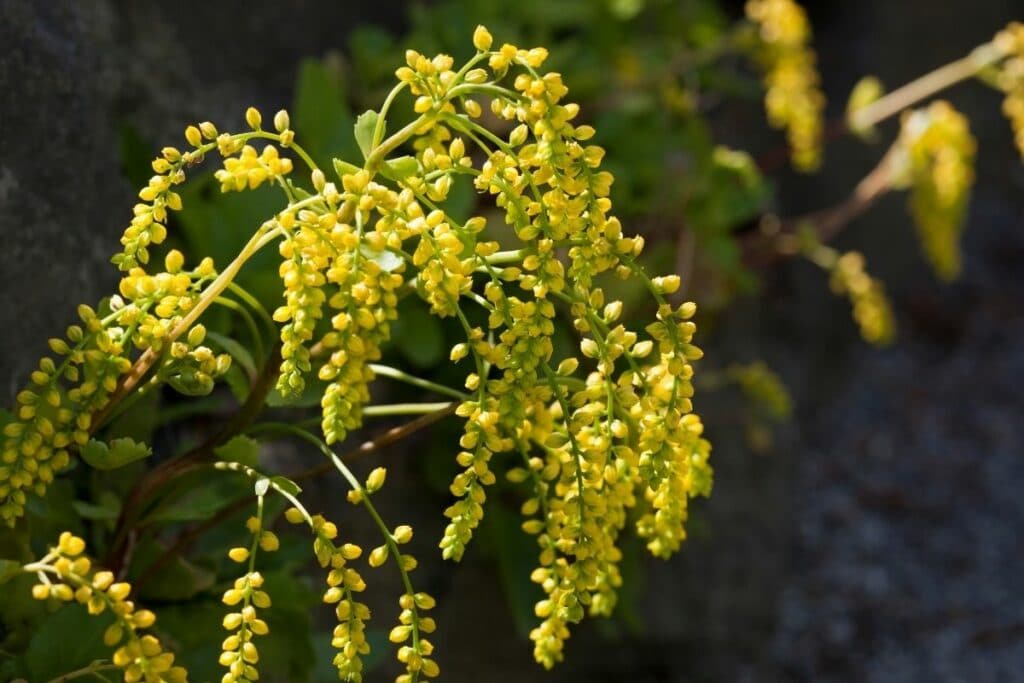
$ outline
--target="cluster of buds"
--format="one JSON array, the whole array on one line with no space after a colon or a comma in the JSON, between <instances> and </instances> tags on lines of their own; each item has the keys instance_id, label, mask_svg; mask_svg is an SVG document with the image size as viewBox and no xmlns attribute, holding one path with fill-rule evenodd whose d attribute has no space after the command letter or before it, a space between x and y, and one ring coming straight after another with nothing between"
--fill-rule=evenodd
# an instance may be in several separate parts
<instances>
[{"instance_id":1,"label":"cluster of buds","mask_svg":"<svg viewBox=\"0 0 1024 683\"><path fill-rule=\"evenodd\" d=\"M749 0L746 5L746 16L758 25L760 44L757 56L765 72L764 80L766 89L765 106L769 121L772 125L787 130L793 164L798 170L808 171L816 169L820 163L825 99L820 87L820 79L815 64L815 54L809 46L811 38L811 28L804 9L792 0Z\"/></svg>"},{"instance_id":2,"label":"cluster of buds","mask_svg":"<svg viewBox=\"0 0 1024 683\"><path fill-rule=\"evenodd\" d=\"M1024 157L1024 23L1012 22L1003 30L997 34L994 40L995 46L1005 58L1000 66L996 81L1005 94L1003 109L1013 128L1016 145Z\"/></svg>"},{"instance_id":3,"label":"cluster of buds","mask_svg":"<svg viewBox=\"0 0 1024 683\"><path fill-rule=\"evenodd\" d=\"M830 286L836 294L845 294L849 299L853 308L853 316L865 341L880 346L890 344L895 334L895 322L893 313L882 283L867 272L863 255L859 252L851 251L840 256L836 259L831 271Z\"/></svg>"},{"instance_id":4,"label":"cluster of buds","mask_svg":"<svg viewBox=\"0 0 1024 683\"><path fill-rule=\"evenodd\" d=\"M24 566L24 571L35 573L41 581L32 588L32 596L40 600L54 599L65 602L76 602L85 606L91 615L99 615L108 611L114 615L114 622L104 631L103 640L108 647L117 647L112 656L113 664L122 669L125 683L185 683L188 674L182 667L174 665L175 654L164 651L160 643L153 635L139 633L153 626L156 618L152 611L137 608L129 597L132 588L128 583L115 581L114 575L110 571L96 570L85 553L85 541L69 532L63 532L58 543L42 560Z\"/></svg>"},{"instance_id":5,"label":"cluster of buds","mask_svg":"<svg viewBox=\"0 0 1024 683\"><path fill-rule=\"evenodd\" d=\"M936 273L946 281L955 278L961 270L960 237L962 233L974 178L975 140L970 131L968 119L944 101L935 101L926 108L910 112L904 117L895 160L894 186L910 188L909 206L924 252Z\"/></svg>"}]
</instances>

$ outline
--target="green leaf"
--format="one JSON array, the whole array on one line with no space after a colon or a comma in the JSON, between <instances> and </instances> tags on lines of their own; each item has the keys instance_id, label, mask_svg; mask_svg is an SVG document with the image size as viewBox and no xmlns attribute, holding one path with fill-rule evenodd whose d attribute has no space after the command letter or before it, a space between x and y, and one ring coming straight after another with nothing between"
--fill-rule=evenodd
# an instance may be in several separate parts
<instances>
[{"instance_id":1,"label":"green leaf","mask_svg":"<svg viewBox=\"0 0 1024 683\"><path fill-rule=\"evenodd\" d=\"M80 454L85 461L95 469L108 470L119 468L138 460L148 457L152 452L149 446L143 443L139 443L128 437L113 439L109 444L93 439L81 448Z\"/></svg>"},{"instance_id":2,"label":"green leaf","mask_svg":"<svg viewBox=\"0 0 1024 683\"><path fill-rule=\"evenodd\" d=\"M103 631L112 619L108 611L96 617L90 616L83 605L74 604L65 606L50 615L35 629L25 654L26 663L31 674L29 681L47 681L57 678L65 673L85 667L98 659L109 658L109 649L102 642Z\"/></svg>"},{"instance_id":3,"label":"green leaf","mask_svg":"<svg viewBox=\"0 0 1024 683\"><path fill-rule=\"evenodd\" d=\"M277 488L293 496L297 496L303 490L293 481L284 476L278 475L270 478L270 482Z\"/></svg>"},{"instance_id":4,"label":"green leaf","mask_svg":"<svg viewBox=\"0 0 1024 683\"><path fill-rule=\"evenodd\" d=\"M122 506L121 500L117 495L110 491L102 491L99 496L97 502L92 502L77 500L72 502L73 509L82 517L86 519L105 521L112 521L117 519L120 514Z\"/></svg>"},{"instance_id":5,"label":"green leaf","mask_svg":"<svg viewBox=\"0 0 1024 683\"><path fill-rule=\"evenodd\" d=\"M18 576L22 573L22 566L20 563L13 560L5 559L0 559L0 584L3 584L12 579Z\"/></svg>"},{"instance_id":6,"label":"green leaf","mask_svg":"<svg viewBox=\"0 0 1024 683\"><path fill-rule=\"evenodd\" d=\"M385 272L392 272L398 269L403 262L402 258L393 252L385 250L383 251L376 251L364 244L360 244L360 251L361 255L368 259L373 261Z\"/></svg>"},{"instance_id":7,"label":"green leaf","mask_svg":"<svg viewBox=\"0 0 1024 683\"><path fill-rule=\"evenodd\" d=\"M167 496L168 502L151 513L145 521L151 523L179 522L183 521L206 520L240 497L251 494L251 487L243 477L210 477L208 473L199 472L181 479L175 490Z\"/></svg>"},{"instance_id":8,"label":"green leaf","mask_svg":"<svg viewBox=\"0 0 1024 683\"><path fill-rule=\"evenodd\" d=\"M357 118L354 128L354 137L365 159L369 156L372 150L374 132L379 118L378 112L372 110L368 110Z\"/></svg>"},{"instance_id":9,"label":"green leaf","mask_svg":"<svg viewBox=\"0 0 1024 683\"><path fill-rule=\"evenodd\" d=\"M236 462L249 467L256 467L258 463L259 442L245 435L237 435L224 444L215 448L214 452L220 460L228 462Z\"/></svg>"},{"instance_id":10,"label":"green leaf","mask_svg":"<svg viewBox=\"0 0 1024 683\"><path fill-rule=\"evenodd\" d=\"M300 66L295 98L291 112L293 126L299 136L298 142L310 153L316 163L324 168L332 157L354 158L358 151L351 135L354 117L348 106L342 71L320 60L307 59Z\"/></svg>"},{"instance_id":11,"label":"green leaf","mask_svg":"<svg viewBox=\"0 0 1024 683\"><path fill-rule=\"evenodd\" d=\"M419 163L415 157L409 156L402 156L396 158L387 160L381 170L382 175L394 181L400 181L410 177L419 172Z\"/></svg>"},{"instance_id":12,"label":"green leaf","mask_svg":"<svg viewBox=\"0 0 1024 683\"><path fill-rule=\"evenodd\" d=\"M249 351L241 344L237 341L225 335L210 330L206 332L206 337L212 341L232 357L232 359L240 365L246 370L250 377L254 376L258 373L255 361Z\"/></svg>"},{"instance_id":13,"label":"green leaf","mask_svg":"<svg viewBox=\"0 0 1024 683\"><path fill-rule=\"evenodd\" d=\"M401 314L394 324L393 337L396 347L409 362L419 368L429 368L439 363L446 355L444 332L440 320L432 315L417 301L402 307Z\"/></svg>"},{"instance_id":14,"label":"green leaf","mask_svg":"<svg viewBox=\"0 0 1024 683\"><path fill-rule=\"evenodd\" d=\"M133 574L139 576L149 573L151 566L153 572L139 588L139 598L150 602L180 601L188 600L212 587L216 581L216 574L209 569L190 562L179 554L175 554L172 559L159 568L152 565L162 556L168 548L160 542L151 540L143 543L136 552L133 564Z\"/></svg>"},{"instance_id":15,"label":"green leaf","mask_svg":"<svg viewBox=\"0 0 1024 683\"><path fill-rule=\"evenodd\" d=\"M332 163L336 173L340 179L345 175L351 175L357 173L361 168L355 165L337 158L333 158Z\"/></svg>"}]
</instances>

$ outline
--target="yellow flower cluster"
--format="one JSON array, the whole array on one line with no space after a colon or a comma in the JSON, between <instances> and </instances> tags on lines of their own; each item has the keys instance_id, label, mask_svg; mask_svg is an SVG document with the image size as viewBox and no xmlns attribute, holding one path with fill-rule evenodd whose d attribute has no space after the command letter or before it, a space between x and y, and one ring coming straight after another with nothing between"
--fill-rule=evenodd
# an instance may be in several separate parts
<instances>
[{"instance_id":1,"label":"yellow flower cluster","mask_svg":"<svg viewBox=\"0 0 1024 683\"><path fill-rule=\"evenodd\" d=\"M890 304L881 282L871 277L865 270L865 262L862 253L852 251L844 254L836 259L831 271L830 284L834 292L847 295L853 307L853 316L865 341L880 346L890 344L895 335L895 320Z\"/></svg>"},{"instance_id":2,"label":"yellow flower cluster","mask_svg":"<svg viewBox=\"0 0 1024 683\"><path fill-rule=\"evenodd\" d=\"M221 192L239 191L256 189L266 181L273 181L290 173L293 167L290 158L280 156L277 148L273 145L266 145L260 154L251 145L244 145L237 156L227 157L224 161L224 167L215 173L215 177L221 184Z\"/></svg>"},{"instance_id":3,"label":"yellow flower cluster","mask_svg":"<svg viewBox=\"0 0 1024 683\"><path fill-rule=\"evenodd\" d=\"M110 327L109 319L101 319L92 308L82 304L78 311L82 324L68 327L66 339L50 339L50 347L57 358L44 357L30 377L31 384L18 394L15 420L4 427L0 455L0 518L10 526L22 514L28 493L43 495L49 483L70 461L69 449L83 445L88 442L93 412L105 406L111 393L116 389L119 377L131 367L124 348L131 333L118 327Z\"/></svg>"},{"instance_id":4,"label":"yellow flower cluster","mask_svg":"<svg viewBox=\"0 0 1024 683\"><path fill-rule=\"evenodd\" d=\"M224 374L230 366L230 356L214 354L211 349L200 345L206 333L201 325L191 328L183 341L171 341L172 333L198 301L202 287L216 275L211 259L204 259L194 269L184 270L184 256L174 249L165 258L166 271L150 276L137 266L129 268L119 283L119 293L110 299L108 313L101 317L95 310L82 304L77 311L82 324L68 327L65 339L50 339L49 346L56 358L44 357L30 377L30 385L18 394L16 420L4 427L0 451L0 518L9 525L22 513L28 491L43 496L47 485L70 461L69 450L87 443L93 424L93 415L106 407L122 376L131 368L132 349L160 351L170 341L171 347L159 366L158 377L186 395L208 394L216 378Z\"/></svg>"},{"instance_id":5,"label":"yellow flower cluster","mask_svg":"<svg viewBox=\"0 0 1024 683\"><path fill-rule=\"evenodd\" d=\"M279 542L274 533L262 527L262 496L259 502L260 514L249 518L246 526L253 535L253 542L250 548L240 547L231 548L228 553L229 558L238 563L248 562L249 569L246 574L236 580L232 587L223 593L222 602L229 607L239 607L238 612L230 612L224 618L222 626L231 633L222 643L222 653L218 662L229 670L221 679L221 683L250 683L259 679L258 664L259 654L252 637L269 633L269 629L265 621L258 616L257 610L270 608L271 600L267 592L262 589L264 578L259 572L254 570L255 556L258 550L272 552L278 550Z\"/></svg>"},{"instance_id":6,"label":"yellow flower cluster","mask_svg":"<svg viewBox=\"0 0 1024 683\"><path fill-rule=\"evenodd\" d=\"M150 628L155 623L155 616L150 610L137 610L133 601L128 599L131 588L128 583L115 582L112 572L95 570L89 558L85 556L85 541L65 531L60 536L58 544L41 560L24 566L24 570L38 575L40 582L32 588L34 598L44 600L52 598L67 602L75 601L86 606L90 614L99 615L108 610L114 615L114 621L106 630L103 637L104 643L110 647L118 646L112 657L113 664L123 669L125 683L184 683L187 679L187 673L181 666L174 666L174 654L164 651L158 640L150 634L140 635L141 630Z\"/></svg>"},{"instance_id":7,"label":"yellow flower cluster","mask_svg":"<svg viewBox=\"0 0 1024 683\"><path fill-rule=\"evenodd\" d=\"M190 396L208 395L212 390L216 379L223 376L231 366L231 357L227 354L215 355L211 348L200 345L205 337L205 326L197 325L188 332L184 342L178 341L172 342L166 360L162 363L157 375L180 393Z\"/></svg>"},{"instance_id":8,"label":"yellow flower cluster","mask_svg":"<svg viewBox=\"0 0 1024 683\"><path fill-rule=\"evenodd\" d=\"M820 164L823 123L824 96L820 88L820 80L815 64L815 54L810 47L811 29L805 11L794 0L749 0L746 5L746 16L758 25L761 42L758 59L765 71L765 105L769 121L774 127L787 129L793 165L799 170L808 171L816 169Z\"/></svg>"},{"instance_id":9,"label":"yellow flower cluster","mask_svg":"<svg viewBox=\"0 0 1024 683\"><path fill-rule=\"evenodd\" d=\"M361 683L363 666L362 657L370 653L370 648L365 635L365 623L370 617L370 611L366 604L356 600L355 595L364 591L366 586L361 574L348 563L359 558L363 551L358 545L347 543L337 546L334 541L338 533L337 526L318 515L307 518L299 508L290 508L286 513L287 520L295 525L306 522L314 533L313 551L321 567L329 569L326 579L327 588L323 595L323 602L333 605L338 623L333 632L332 645L337 651L332 664L338 669L339 679L350 683Z\"/></svg>"},{"instance_id":10,"label":"yellow flower cluster","mask_svg":"<svg viewBox=\"0 0 1024 683\"><path fill-rule=\"evenodd\" d=\"M164 349L158 377L189 393L206 389L227 364L202 345L205 330L194 321L254 251L279 238L284 301L273 316L282 326L282 371L278 387L284 395L300 392L315 359L327 387L321 400L324 442L306 433L351 483L350 501L367 507L385 541L366 555L371 568L393 559L403 578L399 622L389 634L406 669L398 683L439 676L431 643L433 598L411 587L416 560L399 548L412 538L411 527L386 528L370 500L386 479L383 468L374 469L363 487L329 447L360 425L372 375L402 294L417 293L435 315L456 318L466 334L450 357L472 361L458 415L465 418L447 530L441 542L444 557L459 560L482 516L494 455L519 452L524 464L509 476L533 486L523 508L525 530L537 538L540 557L531 577L544 593L534 609L540 622L531 634L537 660L548 668L560 660L570 627L587 615L610 615L622 580L620 535L631 519L653 555L667 558L684 540L689 498L711 492L710 445L693 407L693 363L703 355L694 344L696 305L667 303L682 284L677 276L651 277L639 262L645 240L626 234L609 200L613 176L601 168L605 150L589 142L596 130L576 121L580 111L558 73L542 71L548 51L505 44L492 49L493 37L481 26L472 37L478 53L457 71L450 56L427 57L411 50L382 111L363 120L356 132L366 160L363 169L336 159L339 185L329 181L296 142L285 111L274 116L275 133L262 130L260 112L248 110L249 133L222 134L209 122L185 130L192 151L165 150L150 191L143 193L154 221L130 229L119 264L126 274L109 317L84 314L87 330L68 335L83 348L54 350L113 365L113 374L89 370L84 385L102 387L107 397L130 366L129 347L149 358ZM224 191L252 189L270 181L282 188L289 205L260 227L238 257L218 275L208 261L186 272L180 253L169 253L162 273L146 273L147 246L163 239L160 207L176 207L170 188L185 168L215 148L225 159L217 176ZM19 513L24 489L48 477L37 456L48 448L63 463L69 444L87 440L93 403L61 413L61 426L77 421L70 435L49 437L54 418L38 413L66 406L60 388L52 399L52 379L69 371L45 362L15 426L7 426L0 482L7 518ZM335 606L334 662L343 680L361 681L369 609L355 598L366 586L352 563L363 555L358 545L336 545L337 527L297 506L285 516L314 530L314 554L328 573L324 601ZM229 555L250 568L223 597L229 605L243 605L226 619L225 680L255 680L258 653L251 637L266 631L255 610L269 604L252 561L258 547L277 546L256 518L253 548L234 548ZM508 246L489 238L483 217L456 221L443 207L459 176L471 178L477 191L493 197L510 229ZM655 321L631 330L621 301L607 299L598 283L612 277L639 279L654 301ZM568 312L580 337L579 353L553 365L554 320ZM271 145L259 154L247 142L259 137L293 151L310 166L311 192L295 183L289 162ZM406 89L418 118L387 137L386 111ZM482 125L483 100L507 129L501 136ZM66 392L70 401L87 401L80 385ZM404 144L415 150L415 157L390 157ZM331 327L316 341L318 323L327 317ZM466 306L479 306L484 315L466 314Z\"/></svg>"},{"instance_id":11,"label":"yellow flower cluster","mask_svg":"<svg viewBox=\"0 0 1024 683\"><path fill-rule=\"evenodd\" d=\"M961 267L960 242L974 178L973 166L976 144L970 132L968 120L945 101L936 101L927 108L909 113L904 117L899 143L901 156L894 185L910 187L909 208L925 253L936 273L944 279L951 280L959 274Z\"/></svg>"},{"instance_id":12,"label":"yellow flower cluster","mask_svg":"<svg viewBox=\"0 0 1024 683\"><path fill-rule=\"evenodd\" d=\"M326 273L327 282L337 285L337 291L328 298L328 305L336 312L331 319L332 330L323 337L322 344L331 355L319 371L319 378L330 382L322 400L324 434L328 444L343 439L348 431L361 425L361 407L369 398L368 383L374 376L367 363L380 359L380 346L390 337L390 321L397 317L397 290L403 283L404 262L399 260L393 270L389 270L375 257L376 252L364 245L362 237L374 210L392 219L391 224L402 223L408 204L394 191L371 181L366 171L343 177L342 203L336 212L342 219L334 224L330 233L332 242L336 247ZM397 237L409 228L395 226L392 233ZM387 244L387 236L378 233L377 241ZM374 228L387 227L388 223L380 220ZM355 216L351 225L343 220Z\"/></svg>"},{"instance_id":13,"label":"yellow flower cluster","mask_svg":"<svg viewBox=\"0 0 1024 683\"><path fill-rule=\"evenodd\" d=\"M995 45L1006 58L999 67L997 83L1006 95L1003 105L1003 111L1011 123L1015 136L1015 142L1022 156L1024 156L1024 23L1013 22L995 36Z\"/></svg>"},{"instance_id":14,"label":"yellow flower cluster","mask_svg":"<svg viewBox=\"0 0 1024 683\"><path fill-rule=\"evenodd\" d=\"M485 59L491 70L474 77L490 87L492 113L513 123L507 139L496 138L473 120L480 114L474 100L462 101L462 113L441 112L442 124L477 144L487 156L474 178L478 190L492 194L521 243L516 251L497 252L498 245L476 242L476 265L459 263L459 269L485 275L484 296L472 299L488 312L487 330L470 326L458 305L464 287L452 287L435 307L461 316L467 339L451 350L455 362L471 354L476 364L465 385L474 396L460 405L458 414L468 419L457 462L464 468L451 487L458 500L446 513L452 520L440 545L446 558L458 559L483 513L484 487L495 479L487 464L494 453L519 449L527 466L509 473L514 481L532 480L534 493L524 505L524 529L538 537L539 565L531 577L546 593L535 609L542 623L531 632L537 660L548 668L560 660L570 627L588 613L605 616L613 610L620 581L618 535L627 523L628 510L642 501L647 508L636 527L656 555L667 556L683 541L687 498L710 491L709 447L692 407L691 361L702 356L693 344L695 305L670 306L664 299L679 288L679 277L648 278L636 261L644 240L624 235L619 221L610 212L611 173L599 169L605 151L585 142L595 134L590 126L573 124L580 107L562 101L568 91L558 74L537 72L547 54L542 48L527 50L506 44L492 51L490 34L480 28L473 39L479 51L470 68ZM609 270L624 278L640 276L658 303L658 320L647 327L645 340L619 322L623 303L606 299L594 279ZM553 369L551 337L557 302L568 306L581 337L580 356L594 368L585 381L573 376L581 360L569 357ZM513 296L508 283L516 283L529 297ZM511 91L497 84L515 71ZM443 150L427 147L419 154L423 157ZM460 166L450 173L473 172Z\"/></svg>"},{"instance_id":15,"label":"yellow flower cluster","mask_svg":"<svg viewBox=\"0 0 1024 683\"><path fill-rule=\"evenodd\" d=\"M728 368L726 373L729 378L736 382L743 393L751 402L759 406L773 419L780 420L787 418L792 412L792 402L788 391L781 379L764 361L758 361L745 365L736 364Z\"/></svg>"}]
</instances>

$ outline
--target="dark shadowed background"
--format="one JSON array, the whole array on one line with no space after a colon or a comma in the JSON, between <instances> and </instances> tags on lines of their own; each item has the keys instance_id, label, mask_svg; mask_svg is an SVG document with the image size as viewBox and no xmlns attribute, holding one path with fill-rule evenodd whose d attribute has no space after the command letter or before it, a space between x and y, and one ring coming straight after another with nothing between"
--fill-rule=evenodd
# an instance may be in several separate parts
<instances>
[{"instance_id":1,"label":"dark shadowed background","mask_svg":"<svg viewBox=\"0 0 1024 683\"><path fill-rule=\"evenodd\" d=\"M862 249L892 295L900 327L898 342L884 350L869 348L856 336L845 303L831 296L811 265L786 262L769 274L760 297L738 301L701 345L723 358L765 359L777 368L793 392L797 413L769 453L751 454L725 400L699 402L714 448L715 490L710 500L696 502L690 540L671 562L644 560L637 624L610 626L589 622L575 632L563 667L546 675L531 662L529 641L517 632L490 560L471 551L463 564L452 568L423 550L423 570L440 602L438 650L446 681L565 681L816 680L1009 681L1024 678L1024 300L1024 172L995 92L965 84L949 96L970 118L979 146L976 187L964 243L965 273L954 285L939 285L919 256L901 197L888 198L841 236L840 246ZM52 335L69 323L78 302L97 300L114 286L117 272L107 263L135 200L122 170L120 131L128 124L155 147L178 139L186 121L238 122L249 103L271 112L290 103L298 62L343 48L349 28L367 22L400 29L406 4L298 1L273 3L0 0L0 381L7 404ZM964 54L1012 19L1024 19L1024 6L1008 0L868 0L808 4L831 114L841 113L847 92L862 75L875 73L894 86ZM877 150L844 139L829 147L823 172L815 176L784 175L779 181L779 213L794 215L839 201L877 159ZM439 510L420 495L409 469L391 504L428 539L442 528ZM402 471L412 450L407 444L381 456ZM749 149L773 145L754 133L742 137Z\"/></svg>"}]
</instances>

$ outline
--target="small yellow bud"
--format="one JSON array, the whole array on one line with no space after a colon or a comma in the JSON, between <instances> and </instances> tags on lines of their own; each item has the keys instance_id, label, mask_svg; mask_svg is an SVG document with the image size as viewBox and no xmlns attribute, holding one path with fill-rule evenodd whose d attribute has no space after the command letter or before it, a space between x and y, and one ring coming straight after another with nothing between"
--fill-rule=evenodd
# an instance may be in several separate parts
<instances>
[{"instance_id":1,"label":"small yellow bud","mask_svg":"<svg viewBox=\"0 0 1024 683\"><path fill-rule=\"evenodd\" d=\"M597 343L594 339L586 338L581 341L580 348L583 355L589 358L594 358L598 357L600 350Z\"/></svg>"},{"instance_id":2,"label":"small yellow bud","mask_svg":"<svg viewBox=\"0 0 1024 683\"><path fill-rule=\"evenodd\" d=\"M112 584L107 590L107 594L116 601L121 601L127 598L131 589L130 584L123 582Z\"/></svg>"},{"instance_id":3,"label":"small yellow bud","mask_svg":"<svg viewBox=\"0 0 1024 683\"><path fill-rule=\"evenodd\" d=\"M201 146L202 142L202 135L200 130L195 126L189 125L185 131L185 138L188 143L195 147Z\"/></svg>"},{"instance_id":4,"label":"small yellow bud","mask_svg":"<svg viewBox=\"0 0 1024 683\"><path fill-rule=\"evenodd\" d=\"M368 558L368 562L371 567L378 567L385 563L389 554L388 548L385 544L377 547L372 550Z\"/></svg>"},{"instance_id":5,"label":"small yellow bud","mask_svg":"<svg viewBox=\"0 0 1024 683\"><path fill-rule=\"evenodd\" d=\"M413 536L413 530L411 526L405 525L401 525L395 529L392 535L395 541L399 544L404 544L409 542Z\"/></svg>"},{"instance_id":6,"label":"small yellow bud","mask_svg":"<svg viewBox=\"0 0 1024 683\"><path fill-rule=\"evenodd\" d=\"M556 370L557 374L561 376L568 376L573 374L579 366L578 359L570 357L561 361Z\"/></svg>"},{"instance_id":7,"label":"small yellow bud","mask_svg":"<svg viewBox=\"0 0 1024 683\"><path fill-rule=\"evenodd\" d=\"M473 44L476 49L482 52L488 51L493 43L493 38L487 28L482 25L478 25L473 34Z\"/></svg>"},{"instance_id":8,"label":"small yellow bud","mask_svg":"<svg viewBox=\"0 0 1024 683\"><path fill-rule=\"evenodd\" d=\"M262 121L261 113L254 107L249 107L246 112L245 116L247 124L253 129L256 130L260 129Z\"/></svg>"},{"instance_id":9,"label":"small yellow bud","mask_svg":"<svg viewBox=\"0 0 1024 683\"><path fill-rule=\"evenodd\" d=\"M653 284L658 291L663 294L672 294L680 288L681 281L678 275L670 275L668 276L653 278Z\"/></svg>"},{"instance_id":10,"label":"small yellow bud","mask_svg":"<svg viewBox=\"0 0 1024 683\"><path fill-rule=\"evenodd\" d=\"M184 256L180 251L175 249L170 251L165 258L165 267L168 273L175 274L180 272L184 264Z\"/></svg>"},{"instance_id":11,"label":"small yellow bud","mask_svg":"<svg viewBox=\"0 0 1024 683\"><path fill-rule=\"evenodd\" d=\"M465 343L458 343L452 349L450 355L450 360L453 362L457 362L465 357L469 351L469 346Z\"/></svg>"},{"instance_id":12,"label":"small yellow bud","mask_svg":"<svg viewBox=\"0 0 1024 683\"><path fill-rule=\"evenodd\" d=\"M110 625L105 631L103 635L103 643L109 647L112 647L121 641L123 634L122 626L118 623L116 623Z\"/></svg>"},{"instance_id":13,"label":"small yellow bud","mask_svg":"<svg viewBox=\"0 0 1024 683\"><path fill-rule=\"evenodd\" d=\"M260 535L259 544L264 551L271 552L278 550L280 544L277 536L273 532L265 531Z\"/></svg>"},{"instance_id":14,"label":"small yellow bud","mask_svg":"<svg viewBox=\"0 0 1024 683\"><path fill-rule=\"evenodd\" d=\"M50 586L45 584L37 584L32 587L32 597L38 600L45 600L49 598L50 594Z\"/></svg>"},{"instance_id":15,"label":"small yellow bud","mask_svg":"<svg viewBox=\"0 0 1024 683\"><path fill-rule=\"evenodd\" d=\"M381 467L377 467L371 472L366 481L366 490L371 493L373 493L381 489L385 481L387 472L385 468Z\"/></svg>"},{"instance_id":16,"label":"small yellow bud","mask_svg":"<svg viewBox=\"0 0 1024 683\"><path fill-rule=\"evenodd\" d=\"M273 121L276 130L280 133L289 129L290 123L290 118L288 112L285 110L281 110L276 113Z\"/></svg>"},{"instance_id":17,"label":"small yellow bud","mask_svg":"<svg viewBox=\"0 0 1024 683\"><path fill-rule=\"evenodd\" d=\"M285 517L288 522L294 524L298 524L305 521L305 517L301 511L298 508L292 507L285 511Z\"/></svg>"},{"instance_id":18,"label":"small yellow bud","mask_svg":"<svg viewBox=\"0 0 1024 683\"><path fill-rule=\"evenodd\" d=\"M639 342L633 346L631 353L632 356L636 358L643 358L650 354L653 349L653 342L650 340L645 340Z\"/></svg>"},{"instance_id":19,"label":"small yellow bud","mask_svg":"<svg viewBox=\"0 0 1024 683\"><path fill-rule=\"evenodd\" d=\"M230 559L238 563L245 562L249 557L249 550L243 547L236 547L229 550L228 555Z\"/></svg>"},{"instance_id":20,"label":"small yellow bud","mask_svg":"<svg viewBox=\"0 0 1024 683\"><path fill-rule=\"evenodd\" d=\"M203 136L209 140L217 139L218 133L217 129L213 123L206 120L199 125L200 130Z\"/></svg>"},{"instance_id":21,"label":"small yellow bud","mask_svg":"<svg viewBox=\"0 0 1024 683\"><path fill-rule=\"evenodd\" d=\"M205 338L206 334L205 326L201 324L197 324L189 330L187 337L188 343L194 347L199 346Z\"/></svg>"}]
</instances>

